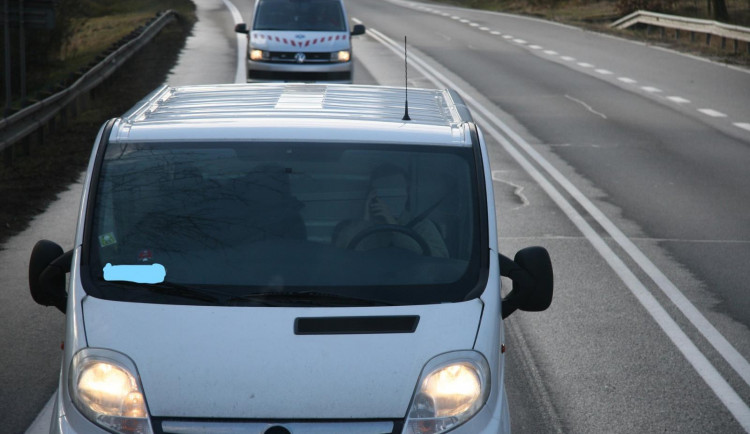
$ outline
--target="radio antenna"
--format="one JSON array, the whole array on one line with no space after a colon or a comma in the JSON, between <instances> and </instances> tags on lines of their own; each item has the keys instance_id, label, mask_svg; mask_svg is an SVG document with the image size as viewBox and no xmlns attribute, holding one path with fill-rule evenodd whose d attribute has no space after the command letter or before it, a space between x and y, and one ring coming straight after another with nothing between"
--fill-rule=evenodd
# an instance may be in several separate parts
<instances>
[{"instance_id":1,"label":"radio antenna","mask_svg":"<svg viewBox=\"0 0 750 434\"><path fill-rule=\"evenodd\" d=\"M404 51L405 73L405 111L402 120L406 121L410 121L411 119L408 112L408 84L407 51L406 46L407 42L407 38L405 34L404 41Z\"/></svg>"}]
</instances>

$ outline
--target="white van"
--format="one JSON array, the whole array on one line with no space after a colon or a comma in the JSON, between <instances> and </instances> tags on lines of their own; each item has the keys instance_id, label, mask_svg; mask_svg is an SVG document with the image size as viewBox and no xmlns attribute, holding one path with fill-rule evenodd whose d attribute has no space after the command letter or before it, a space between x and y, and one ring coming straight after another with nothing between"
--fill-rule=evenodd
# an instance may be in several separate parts
<instances>
[{"instance_id":1,"label":"white van","mask_svg":"<svg viewBox=\"0 0 750 434\"><path fill-rule=\"evenodd\" d=\"M516 310L544 311L552 301L552 265L544 247L523 248L512 260L499 253L491 175L483 134L456 93L448 90L409 89L409 116L404 116L404 89L372 86L301 84L244 84L161 88L122 117L108 121L98 133L86 178L74 248L66 253L52 241L39 241L32 251L29 273L31 294L40 305L55 306L67 315L64 355L52 422L53 433L351 433L374 434L501 433L511 429L504 383L504 318ZM512 278L513 290L501 300L501 275Z\"/></svg>"},{"instance_id":2,"label":"white van","mask_svg":"<svg viewBox=\"0 0 750 434\"><path fill-rule=\"evenodd\" d=\"M343 0L256 0L252 26L249 30L244 22L235 26L235 32L247 34L248 39L247 62L247 81L291 81L312 82L321 81L343 83L352 83L353 69L351 36L365 34L365 27L359 23L350 29Z\"/></svg>"}]
</instances>

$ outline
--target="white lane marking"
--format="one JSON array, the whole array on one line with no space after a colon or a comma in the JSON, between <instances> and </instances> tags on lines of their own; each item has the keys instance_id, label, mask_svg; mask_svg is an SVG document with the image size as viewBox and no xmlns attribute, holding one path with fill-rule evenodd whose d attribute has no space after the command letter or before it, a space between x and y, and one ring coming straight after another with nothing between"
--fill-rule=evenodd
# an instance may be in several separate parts
<instances>
[{"instance_id":1,"label":"white lane marking","mask_svg":"<svg viewBox=\"0 0 750 434\"><path fill-rule=\"evenodd\" d=\"M750 433L750 408L720 374L627 266L578 212L542 174L500 133L488 123L482 127L489 132L537 182L558 205L608 263L683 355L745 430ZM484 115L501 129L571 195L626 252L657 285L741 377L746 383L750 385L750 364L655 265L594 204L529 144L490 111L467 94L463 94L464 99L483 116L476 116L481 120ZM439 88L448 87L458 91L460 88L417 56L411 55L408 61ZM372 35L403 60L403 55L398 44L373 28Z\"/></svg>"},{"instance_id":2,"label":"white lane marking","mask_svg":"<svg viewBox=\"0 0 750 434\"><path fill-rule=\"evenodd\" d=\"M452 16L451 15L451 19L458 20L462 19L458 16L454 16L456 15Z\"/></svg>"},{"instance_id":3,"label":"white lane marking","mask_svg":"<svg viewBox=\"0 0 750 434\"><path fill-rule=\"evenodd\" d=\"M552 50L545 50L544 53L550 55L555 56L553 55L558 55L558 53L556 51Z\"/></svg>"},{"instance_id":4,"label":"white lane marking","mask_svg":"<svg viewBox=\"0 0 750 434\"><path fill-rule=\"evenodd\" d=\"M500 34L501 36L501 32L497 31L491 31L490 33L493 35L499 36Z\"/></svg>"},{"instance_id":5,"label":"white lane marking","mask_svg":"<svg viewBox=\"0 0 750 434\"><path fill-rule=\"evenodd\" d=\"M662 92L661 89L655 87L649 86L642 86L641 89L647 92L652 93L660 93Z\"/></svg>"},{"instance_id":6,"label":"white lane marking","mask_svg":"<svg viewBox=\"0 0 750 434\"><path fill-rule=\"evenodd\" d=\"M562 56L561 59L565 61L571 62L577 60L573 57L569 56Z\"/></svg>"},{"instance_id":7,"label":"white lane marking","mask_svg":"<svg viewBox=\"0 0 750 434\"><path fill-rule=\"evenodd\" d=\"M691 102L690 100L677 96L668 96L667 99L675 103L680 104L687 104Z\"/></svg>"},{"instance_id":8,"label":"white lane marking","mask_svg":"<svg viewBox=\"0 0 750 434\"><path fill-rule=\"evenodd\" d=\"M733 125L737 127L745 130L750 131L750 123L734 123Z\"/></svg>"},{"instance_id":9,"label":"white lane marking","mask_svg":"<svg viewBox=\"0 0 750 434\"><path fill-rule=\"evenodd\" d=\"M481 25L477 23L472 22L468 24L472 27L478 27Z\"/></svg>"},{"instance_id":10,"label":"white lane marking","mask_svg":"<svg viewBox=\"0 0 750 434\"><path fill-rule=\"evenodd\" d=\"M490 29L486 27L482 26L484 27L480 27L479 30L485 31L489 31Z\"/></svg>"},{"instance_id":11,"label":"white lane marking","mask_svg":"<svg viewBox=\"0 0 750 434\"><path fill-rule=\"evenodd\" d=\"M580 100L570 96L566 94L565 97L566 98L579 104L585 107L588 111L601 117L604 119L607 119L606 115L595 110L589 105L586 103Z\"/></svg>"},{"instance_id":12,"label":"white lane marking","mask_svg":"<svg viewBox=\"0 0 750 434\"><path fill-rule=\"evenodd\" d=\"M614 74L610 71L605 69L596 69L595 72L596 72L603 75L610 75Z\"/></svg>"},{"instance_id":13,"label":"white lane marking","mask_svg":"<svg viewBox=\"0 0 750 434\"><path fill-rule=\"evenodd\" d=\"M238 46L237 53L237 64L235 78L235 83L243 83L247 82L246 62L247 42L247 36L244 34L236 33L237 45ZM222 0L225 5L229 10L232 16L234 23L236 24L244 22L243 18L237 7L229 0Z\"/></svg>"},{"instance_id":14,"label":"white lane marking","mask_svg":"<svg viewBox=\"0 0 750 434\"><path fill-rule=\"evenodd\" d=\"M527 43L528 42L522 39L514 39L513 42L515 42L519 44L523 45Z\"/></svg>"},{"instance_id":15,"label":"white lane marking","mask_svg":"<svg viewBox=\"0 0 750 434\"><path fill-rule=\"evenodd\" d=\"M618 80L625 83L630 84L636 84L637 82L636 80L626 77L618 77Z\"/></svg>"},{"instance_id":16,"label":"white lane marking","mask_svg":"<svg viewBox=\"0 0 750 434\"><path fill-rule=\"evenodd\" d=\"M512 39L515 37L511 35L507 35L507 34L502 36L504 39Z\"/></svg>"},{"instance_id":17,"label":"white lane marking","mask_svg":"<svg viewBox=\"0 0 750 434\"><path fill-rule=\"evenodd\" d=\"M459 21L462 23L469 23L470 21L466 19L460 19Z\"/></svg>"},{"instance_id":18,"label":"white lane marking","mask_svg":"<svg viewBox=\"0 0 750 434\"><path fill-rule=\"evenodd\" d=\"M577 65L584 68L590 68L594 67L594 65L584 62L578 62Z\"/></svg>"},{"instance_id":19,"label":"white lane marking","mask_svg":"<svg viewBox=\"0 0 750 434\"><path fill-rule=\"evenodd\" d=\"M727 115L721 112L712 109L706 108L702 108L704 109L698 109L698 111L708 116L716 118L723 117L727 117Z\"/></svg>"},{"instance_id":20,"label":"white lane marking","mask_svg":"<svg viewBox=\"0 0 750 434\"><path fill-rule=\"evenodd\" d=\"M534 50L540 50L544 47L542 47L538 45L531 45L528 47Z\"/></svg>"},{"instance_id":21,"label":"white lane marking","mask_svg":"<svg viewBox=\"0 0 750 434\"><path fill-rule=\"evenodd\" d=\"M55 400L57 396L57 390L47 402L41 411L26 431L25 434L48 434L50 431L50 427L52 419Z\"/></svg>"}]
</instances>

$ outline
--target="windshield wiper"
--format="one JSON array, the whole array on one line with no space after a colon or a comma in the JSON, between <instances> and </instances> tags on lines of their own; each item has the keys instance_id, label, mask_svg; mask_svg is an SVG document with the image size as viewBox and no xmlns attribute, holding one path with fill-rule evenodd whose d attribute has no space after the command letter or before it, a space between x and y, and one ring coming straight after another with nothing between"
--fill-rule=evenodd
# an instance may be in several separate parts
<instances>
[{"instance_id":1,"label":"windshield wiper","mask_svg":"<svg viewBox=\"0 0 750 434\"><path fill-rule=\"evenodd\" d=\"M287 302L291 305L302 302L320 306L324 306L332 302L339 304L367 306L391 306L395 304L389 302L370 298L338 294L313 291L278 291L274 292L253 293L228 299L229 303L245 301L254 301L261 300L268 301L272 300L281 303Z\"/></svg>"},{"instance_id":2,"label":"windshield wiper","mask_svg":"<svg viewBox=\"0 0 750 434\"><path fill-rule=\"evenodd\" d=\"M131 286L151 292L168 295L210 302L219 304L222 300L221 295L228 296L228 294L223 294L219 292L213 291L203 288L171 282L164 282L152 284L147 284L125 281L113 281L112 284Z\"/></svg>"}]
</instances>

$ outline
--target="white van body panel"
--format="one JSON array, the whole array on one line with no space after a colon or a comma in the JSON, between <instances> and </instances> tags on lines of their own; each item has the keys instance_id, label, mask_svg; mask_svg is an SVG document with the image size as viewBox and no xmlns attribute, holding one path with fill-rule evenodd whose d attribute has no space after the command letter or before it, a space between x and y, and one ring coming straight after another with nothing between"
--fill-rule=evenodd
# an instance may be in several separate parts
<instances>
[{"instance_id":1,"label":"white van body panel","mask_svg":"<svg viewBox=\"0 0 750 434\"><path fill-rule=\"evenodd\" d=\"M395 418L404 417L414 391L415 383L425 363L441 353L472 348L482 310L482 303L476 299L464 303L394 307L320 308L217 307L168 305L116 302L89 297L82 302L89 346L113 349L129 356L138 367L152 416L226 418L298 419ZM295 335L294 324L297 317L338 317L342 315L365 316L419 315L419 323L414 333L320 335Z\"/></svg>"}]
</instances>

